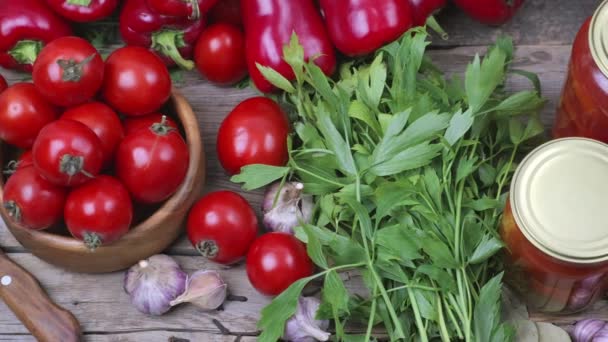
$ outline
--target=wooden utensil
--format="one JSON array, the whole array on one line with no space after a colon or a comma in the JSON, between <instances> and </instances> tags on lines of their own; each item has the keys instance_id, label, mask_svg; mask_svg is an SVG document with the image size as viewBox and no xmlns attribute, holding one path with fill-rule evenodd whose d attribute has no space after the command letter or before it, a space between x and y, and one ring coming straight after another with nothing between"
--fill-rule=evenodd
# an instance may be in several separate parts
<instances>
[{"instance_id":1,"label":"wooden utensil","mask_svg":"<svg viewBox=\"0 0 608 342\"><path fill-rule=\"evenodd\" d=\"M0 250L0 297L15 314L36 339L41 342L65 342L80 341L81 335L79 323L71 313L51 301L38 282L32 275L9 259L4 253Z\"/></svg>"}]
</instances>

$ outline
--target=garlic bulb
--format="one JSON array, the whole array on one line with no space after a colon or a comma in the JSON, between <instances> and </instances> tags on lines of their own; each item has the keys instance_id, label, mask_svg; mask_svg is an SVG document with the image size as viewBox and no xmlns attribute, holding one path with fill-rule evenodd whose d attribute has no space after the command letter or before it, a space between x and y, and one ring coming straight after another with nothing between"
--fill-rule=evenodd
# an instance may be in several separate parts
<instances>
[{"instance_id":1,"label":"garlic bulb","mask_svg":"<svg viewBox=\"0 0 608 342\"><path fill-rule=\"evenodd\" d=\"M188 279L185 292L177 298L170 302L171 307L181 303L188 302L204 310L214 310L223 304L227 294L227 285L216 271L203 270L193 273Z\"/></svg>"},{"instance_id":2,"label":"garlic bulb","mask_svg":"<svg viewBox=\"0 0 608 342\"><path fill-rule=\"evenodd\" d=\"M287 182L281 187L280 182L276 182L268 187L265 193L262 208L264 215L263 222L265 227L270 230L292 234L294 233L293 229L302 223L309 223L312 218L313 210L312 196L302 194L303 184L298 182ZM276 193L279 192L278 199Z\"/></svg>"},{"instance_id":3,"label":"garlic bulb","mask_svg":"<svg viewBox=\"0 0 608 342\"><path fill-rule=\"evenodd\" d=\"M155 255L131 267L125 274L124 285L125 292L130 296L131 302L139 312L151 315L161 315L168 311L171 307L170 302L183 293L186 285L187 275L170 256L162 255Z\"/></svg>"},{"instance_id":4,"label":"garlic bulb","mask_svg":"<svg viewBox=\"0 0 608 342\"><path fill-rule=\"evenodd\" d=\"M586 319L576 323L573 331L572 335L574 342L600 342L596 338L596 334L603 330L606 324L604 321L595 319Z\"/></svg>"},{"instance_id":5,"label":"garlic bulb","mask_svg":"<svg viewBox=\"0 0 608 342\"><path fill-rule=\"evenodd\" d=\"M283 338L285 340L293 342L305 342L324 341L328 341L331 334L325 331L329 326L329 320L316 320L315 317L320 305L320 301L313 297L299 297L296 313L287 321Z\"/></svg>"}]
</instances>

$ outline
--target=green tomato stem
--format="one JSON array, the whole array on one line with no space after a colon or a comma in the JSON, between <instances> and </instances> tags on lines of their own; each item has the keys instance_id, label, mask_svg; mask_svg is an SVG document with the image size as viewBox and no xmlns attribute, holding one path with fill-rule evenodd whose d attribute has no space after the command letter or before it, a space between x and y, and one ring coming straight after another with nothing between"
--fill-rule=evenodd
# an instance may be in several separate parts
<instances>
[{"instance_id":1,"label":"green tomato stem","mask_svg":"<svg viewBox=\"0 0 608 342\"><path fill-rule=\"evenodd\" d=\"M29 64L33 65L37 58L42 48L42 41L26 40L20 40L8 53L20 64Z\"/></svg>"},{"instance_id":2,"label":"green tomato stem","mask_svg":"<svg viewBox=\"0 0 608 342\"><path fill-rule=\"evenodd\" d=\"M152 48L162 54L170 58L180 67L187 70L192 70L194 67L194 61L184 59L178 49L178 48L186 46L184 39L184 32L177 30L163 30L154 33L152 36Z\"/></svg>"},{"instance_id":3,"label":"green tomato stem","mask_svg":"<svg viewBox=\"0 0 608 342\"><path fill-rule=\"evenodd\" d=\"M92 2L92 0L68 0L67 3L73 5L87 7L89 7Z\"/></svg>"}]
</instances>

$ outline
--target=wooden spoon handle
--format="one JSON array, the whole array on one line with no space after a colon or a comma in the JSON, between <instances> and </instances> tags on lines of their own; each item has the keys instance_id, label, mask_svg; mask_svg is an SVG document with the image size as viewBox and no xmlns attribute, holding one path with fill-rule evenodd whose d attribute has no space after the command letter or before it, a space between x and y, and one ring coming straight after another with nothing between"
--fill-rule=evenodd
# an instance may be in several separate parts
<instances>
[{"instance_id":1,"label":"wooden spoon handle","mask_svg":"<svg viewBox=\"0 0 608 342\"><path fill-rule=\"evenodd\" d=\"M79 323L71 313L52 302L35 278L24 269L12 262L5 254L0 251L0 296L8 306L38 341L45 342L51 342L60 341L65 342L80 341L81 335Z\"/></svg>"}]
</instances>

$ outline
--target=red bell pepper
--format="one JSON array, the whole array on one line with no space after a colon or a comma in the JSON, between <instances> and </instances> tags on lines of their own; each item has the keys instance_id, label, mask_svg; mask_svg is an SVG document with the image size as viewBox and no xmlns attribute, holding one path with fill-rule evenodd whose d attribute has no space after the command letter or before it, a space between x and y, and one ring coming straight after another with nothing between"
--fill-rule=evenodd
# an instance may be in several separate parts
<instances>
[{"instance_id":1,"label":"red bell pepper","mask_svg":"<svg viewBox=\"0 0 608 342\"><path fill-rule=\"evenodd\" d=\"M338 50L349 56L355 56L368 54L388 43L395 40L413 26L412 10L408 0L320 0L320 6L324 13L330 37Z\"/></svg>"},{"instance_id":2,"label":"red bell pepper","mask_svg":"<svg viewBox=\"0 0 608 342\"><path fill-rule=\"evenodd\" d=\"M424 26L428 18L447 5L447 0L409 0L410 6L412 10L412 14L413 20L415 26Z\"/></svg>"},{"instance_id":3,"label":"red bell pepper","mask_svg":"<svg viewBox=\"0 0 608 342\"><path fill-rule=\"evenodd\" d=\"M102 19L111 15L118 5L118 0L46 0L51 8L60 15L72 21L84 23L85 22L93 22Z\"/></svg>"},{"instance_id":4,"label":"red bell pepper","mask_svg":"<svg viewBox=\"0 0 608 342\"><path fill-rule=\"evenodd\" d=\"M206 13L216 4L218 0L147 0L149 7L158 13L164 15L180 17L188 17L193 20L196 20Z\"/></svg>"},{"instance_id":5,"label":"red bell pepper","mask_svg":"<svg viewBox=\"0 0 608 342\"><path fill-rule=\"evenodd\" d=\"M321 17L312 0L242 0L241 4L246 40L246 58L250 75L256 86L260 91L269 92L273 90L273 86L268 82L257 68L256 63L272 68L291 81L295 76L291 68L283 59L283 47L290 42L292 33L296 33L303 48L305 58L317 57L315 62L327 76L334 72L336 64L335 52L322 21Z\"/></svg>"},{"instance_id":6,"label":"red bell pepper","mask_svg":"<svg viewBox=\"0 0 608 342\"><path fill-rule=\"evenodd\" d=\"M8 1L2 1L0 13L0 55L0 66L10 69L16 69L31 72L36 58L44 45L57 38L72 35L72 30L69 24L50 9L43 0L12 0Z\"/></svg>"},{"instance_id":7,"label":"red bell pepper","mask_svg":"<svg viewBox=\"0 0 608 342\"><path fill-rule=\"evenodd\" d=\"M177 17L162 15L152 10L147 4L146 0L127 0L120 15L119 23L121 35L127 45L147 47L161 57L167 66L177 65L185 69L190 70L194 68L194 62L190 59L193 54L193 50L197 40L205 25L204 17L197 20L191 20L186 17Z\"/></svg>"},{"instance_id":8,"label":"red bell pepper","mask_svg":"<svg viewBox=\"0 0 608 342\"><path fill-rule=\"evenodd\" d=\"M499 25L503 24L513 17L518 9L520 8L524 1L525 0L454 0L455 4L471 17L480 22L489 25Z\"/></svg>"}]
</instances>

